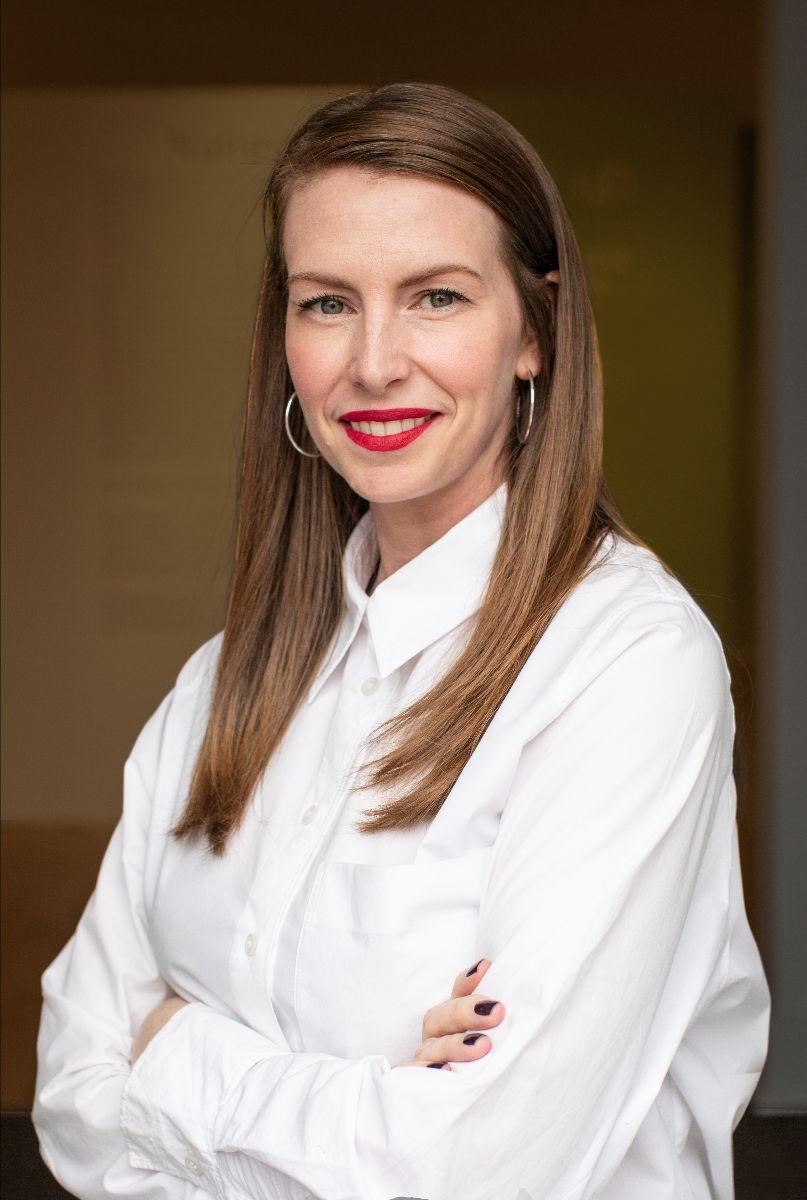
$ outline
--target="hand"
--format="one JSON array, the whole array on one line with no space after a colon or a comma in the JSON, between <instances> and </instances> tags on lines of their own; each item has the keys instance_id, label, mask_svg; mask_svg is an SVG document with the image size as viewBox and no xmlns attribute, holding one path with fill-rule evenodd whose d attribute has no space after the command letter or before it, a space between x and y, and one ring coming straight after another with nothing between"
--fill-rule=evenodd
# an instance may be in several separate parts
<instances>
[{"instance_id":1,"label":"hand","mask_svg":"<svg viewBox=\"0 0 807 1200\"><path fill-rule=\"evenodd\" d=\"M182 1008L188 1002L177 996L170 996L161 1002L146 1016L134 1041L132 1051L131 1062L132 1066L152 1039L174 1014Z\"/></svg>"},{"instance_id":2,"label":"hand","mask_svg":"<svg viewBox=\"0 0 807 1200\"><path fill-rule=\"evenodd\" d=\"M456 977L450 999L428 1010L423 1021L422 1045L411 1060L395 1063L393 1067L410 1066L433 1067L452 1070L448 1060L467 1061L479 1059L489 1052L492 1047L491 1039L485 1034L476 1035L468 1033L494 1027L501 1022L506 1010L501 1001L493 1001L494 1006L488 1016L474 1012L474 1005L491 999L473 991L490 965L490 960L482 959L470 977L464 970ZM466 1036L477 1036L472 1044L465 1043Z\"/></svg>"}]
</instances>

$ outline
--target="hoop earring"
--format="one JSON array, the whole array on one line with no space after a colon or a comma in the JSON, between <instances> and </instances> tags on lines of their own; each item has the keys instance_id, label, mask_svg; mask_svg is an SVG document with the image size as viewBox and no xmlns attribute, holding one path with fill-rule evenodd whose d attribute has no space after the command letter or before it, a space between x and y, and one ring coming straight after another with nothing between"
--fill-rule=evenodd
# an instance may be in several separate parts
<instances>
[{"instance_id":1,"label":"hoop earring","mask_svg":"<svg viewBox=\"0 0 807 1200\"><path fill-rule=\"evenodd\" d=\"M522 437L519 431L519 427L521 407L521 395L518 396L516 407L516 436L519 443L524 444L528 439L530 432L533 419L535 396L534 377L530 372L529 389L529 413L526 431Z\"/></svg>"},{"instance_id":2,"label":"hoop earring","mask_svg":"<svg viewBox=\"0 0 807 1200\"><path fill-rule=\"evenodd\" d=\"M297 397L296 392L292 392L285 409L284 421L286 433L290 442L298 453L304 456L314 458L322 456L317 452L308 452L302 449L295 440L292 434L289 421L290 413L293 402Z\"/></svg>"}]
</instances>

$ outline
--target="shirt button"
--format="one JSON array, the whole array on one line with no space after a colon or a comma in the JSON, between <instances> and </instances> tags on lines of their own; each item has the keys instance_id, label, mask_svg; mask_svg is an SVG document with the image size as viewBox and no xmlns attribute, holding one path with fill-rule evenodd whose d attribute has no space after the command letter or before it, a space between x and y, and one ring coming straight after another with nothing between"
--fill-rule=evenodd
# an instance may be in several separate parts
<instances>
[{"instance_id":1,"label":"shirt button","mask_svg":"<svg viewBox=\"0 0 807 1200\"><path fill-rule=\"evenodd\" d=\"M203 1173L203 1169L200 1163L193 1157L189 1155L185 1157L184 1162L185 1167L196 1176L201 1176Z\"/></svg>"},{"instance_id":2,"label":"shirt button","mask_svg":"<svg viewBox=\"0 0 807 1200\"><path fill-rule=\"evenodd\" d=\"M369 677L361 683L360 688L361 692L365 695L370 695L375 692L379 685L379 680L375 677Z\"/></svg>"},{"instance_id":3,"label":"shirt button","mask_svg":"<svg viewBox=\"0 0 807 1200\"><path fill-rule=\"evenodd\" d=\"M313 804L308 807L302 815L301 821L305 824L309 824L314 819L319 807L317 804Z\"/></svg>"},{"instance_id":4,"label":"shirt button","mask_svg":"<svg viewBox=\"0 0 807 1200\"><path fill-rule=\"evenodd\" d=\"M255 953L257 944L257 940L254 933L250 933L245 940L244 947L245 953L249 956L253 956Z\"/></svg>"}]
</instances>

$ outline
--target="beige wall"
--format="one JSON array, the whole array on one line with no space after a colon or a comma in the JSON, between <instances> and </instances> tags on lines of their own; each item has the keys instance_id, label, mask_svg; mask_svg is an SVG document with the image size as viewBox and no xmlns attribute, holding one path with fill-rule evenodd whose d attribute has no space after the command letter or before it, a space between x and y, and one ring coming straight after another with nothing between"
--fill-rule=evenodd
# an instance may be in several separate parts
<instances>
[{"instance_id":1,"label":"beige wall","mask_svg":"<svg viewBox=\"0 0 807 1200\"><path fill-rule=\"evenodd\" d=\"M6 99L4 141L5 372L7 531L5 816L9 819L111 821L119 808L122 764L138 729L169 688L184 657L222 624L234 506L234 476L257 282L261 262L260 195L273 156L286 132L327 92L295 89L166 91L17 91Z\"/></svg>"}]
</instances>

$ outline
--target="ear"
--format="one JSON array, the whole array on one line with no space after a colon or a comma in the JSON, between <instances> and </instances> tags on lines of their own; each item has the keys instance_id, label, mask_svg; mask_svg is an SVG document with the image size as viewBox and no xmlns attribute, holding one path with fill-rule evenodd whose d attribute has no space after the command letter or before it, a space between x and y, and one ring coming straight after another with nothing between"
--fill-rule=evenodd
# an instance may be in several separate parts
<instances>
[{"instance_id":1,"label":"ear","mask_svg":"<svg viewBox=\"0 0 807 1200\"><path fill-rule=\"evenodd\" d=\"M516 374L522 381L527 381L531 375L537 378L541 368L541 358L538 341L534 335L530 334L523 339L516 367Z\"/></svg>"},{"instance_id":2,"label":"ear","mask_svg":"<svg viewBox=\"0 0 807 1200\"><path fill-rule=\"evenodd\" d=\"M552 270L544 274L543 278L549 282L559 283L559 270Z\"/></svg>"}]
</instances>

